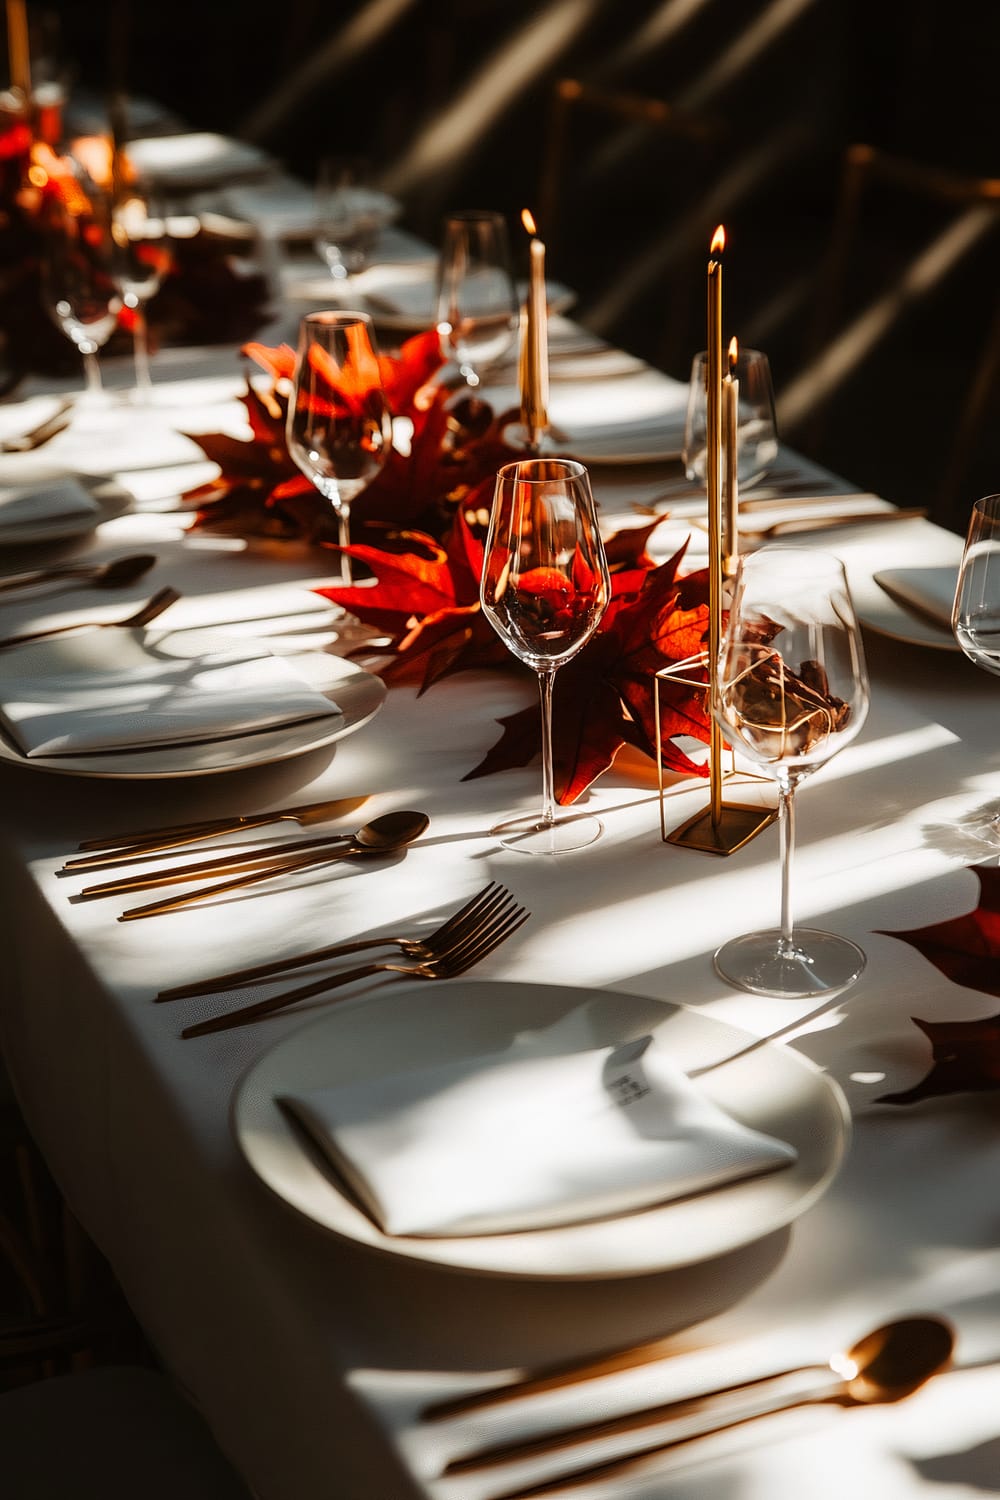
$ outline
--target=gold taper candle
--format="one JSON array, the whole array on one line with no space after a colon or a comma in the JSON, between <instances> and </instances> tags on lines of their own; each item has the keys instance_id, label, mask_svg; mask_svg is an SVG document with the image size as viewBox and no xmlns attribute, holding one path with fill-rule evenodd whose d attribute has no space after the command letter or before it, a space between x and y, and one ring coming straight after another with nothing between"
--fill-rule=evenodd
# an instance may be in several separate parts
<instances>
[{"instance_id":1,"label":"gold taper candle","mask_svg":"<svg viewBox=\"0 0 1000 1500\"><path fill-rule=\"evenodd\" d=\"M25 0L6 0L6 9L10 82L12 87L20 91L26 101L31 96L30 53L28 23Z\"/></svg>"},{"instance_id":2,"label":"gold taper candle","mask_svg":"<svg viewBox=\"0 0 1000 1500\"><path fill-rule=\"evenodd\" d=\"M533 217L526 208L522 213L522 222L530 237L530 273L525 334L525 354L522 363L521 419L527 429L529 445L537 447L548 425L548 364L547 303L545 287L545 246L538 236Z\"/></svg>"},{"instance_id":3,"label":"gold taper candle","mask_svg":"<svg viewBox=\"0 0 1000 1500\"><path fill-rule=\"evenodd\" d=\"M727 579L735 575L739 553L738 512L738 416L739 382L735 374L738 358L738 341L733 337L728 348L728 367L724 382L724 410L723 437L725 464L724 514L723 523L723 571Z\"/></svg>"},{"instance_id":4,"label":"gold taper candle","mask_svg":"<svg viewBox=\"0 0 1000 1500\"><path fill-rule=\"evenodd\" d=\"M712 238L707 273L707 312L706 479L709 538L709 647L710 693L714 699L717 692L716 672L721 642L722 556L721 518L722 384L722 257L725 246L725 228L719 224ZM719 824L722 808L722 736L716 715L712 713L710 729L710 807L713 826Z\"/></svg>"}]
</instances>

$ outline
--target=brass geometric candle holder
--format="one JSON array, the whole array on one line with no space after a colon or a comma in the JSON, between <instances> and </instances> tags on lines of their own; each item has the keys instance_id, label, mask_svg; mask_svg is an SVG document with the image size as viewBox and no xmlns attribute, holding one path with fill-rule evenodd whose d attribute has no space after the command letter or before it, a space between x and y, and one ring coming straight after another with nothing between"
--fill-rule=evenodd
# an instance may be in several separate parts
<instances>
[{"instance_id":1,"label":"brass geometric candle holder","mask_svg":"<svg viewBox=\"0 0 1000 1500\"><path fill-rule=\"evenodd\" d=\"M709 662L709 652L703 652L661 669L654 677L654 721L657 750L656 756L661 840L687 848L722 855L734 853L777 819L777 809L722 801L721 788L728 781L771 783L771 778L751 772L737 770L734 755L731 749L723 761L724 749L720 736L718 748L711 742L709 752L713 758L709 767L711 795L709 805L669 832L667 826L667 799L661 750L661 684L670 681L680 681L707 694L711 691L711 680L703 681ZM718 794L714 784L718 780Z\"/></svg>"}]
</instances>

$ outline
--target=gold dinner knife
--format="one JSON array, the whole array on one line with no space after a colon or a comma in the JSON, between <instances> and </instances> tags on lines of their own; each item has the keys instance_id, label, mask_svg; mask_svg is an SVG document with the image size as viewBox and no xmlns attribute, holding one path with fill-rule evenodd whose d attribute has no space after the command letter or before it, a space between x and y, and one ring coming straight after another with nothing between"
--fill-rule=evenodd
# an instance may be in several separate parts
<instances>
[{"instance_id":1,"label":"gold dinner knife","mask_svg":"<svg viewBox=\"0 0 1000 1500\"><path fill-rule=\"evenodd\" d=\"M129 862L141 857L225 834L243 831L285 820L297 821L303 827L322 822L350 813L367 800L367 794L355 797L335 799L287 807L255 814L211 819L123 834L109 838L84 840L78 846L81 850L98 851L70 859L62 867L66 870L94 870Z\"/></svg>"}]
</instances>

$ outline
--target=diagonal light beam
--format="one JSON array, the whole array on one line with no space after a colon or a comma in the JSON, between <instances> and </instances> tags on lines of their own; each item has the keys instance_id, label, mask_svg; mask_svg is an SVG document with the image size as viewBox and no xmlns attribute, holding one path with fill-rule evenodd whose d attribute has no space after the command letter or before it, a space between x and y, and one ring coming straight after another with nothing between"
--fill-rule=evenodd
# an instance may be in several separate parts
<instances>
[{"instance_id":1,"label":"diagonal light beam","mask_svg":"<svg viewBox=\"0 0 1000 1500\"><path fill-rule=\"evenodd\" d=\"M690 246L693 234L703 232L704 226L731 213L734 205L744 198L780 164L791 160L805 149L812 139L812 133L802 121L793 120L786 123L736 162L681 222L656 239L644 252L621 269L604 295L587 312L586 325L598 334L607 330L663 275L666 268Z\"/></svg>"},{"instance_id":2,"label":"diagonal light beam","mask_svg":"<svg viewBox=\"0 0 1000 1500\"><path fill-rule=\"evenodd\" d=\"M382 176L381 185L389 192L404 192L456 164L493 121L532 80L546 70L596 10L601 0L556 0L524 26L480 68L454 100L429 123L404 156Z\"/></svg>"},{"instance_id":3,"label":"diagonal light beam","mask_svg":"<svg viewBox=\"0 0 1000 1500\"><path fill-rule=\"evenodd\" d=\"M382 36L413 4L415 0L371 0L363 8L275 89L244 122L239 132L244 139L256 141L266 137L295 108L327 81L330 76L372 48Z\"/></svg>"},{"instance_id":4,"label":"diagonal light beam","mask_svg":"<svg viewBox=\"0 0 1000 1500\"><path fill-rule=\"evenodd\" d=\"M910 262L896 286L867 307L785 389L777 403L779 430L790 430L831 394L864 359L908 308L927 294L997 221L996 210L986 204L969 208Z\"/></svg>"},{"instance_id":5,"label":"diagonal light beam","mask_svg":"<svg viewBox=\"0 0 1000 1500\"><path fill-rule=\"evenodd\" d=\"M695 110L702 108L708 100L720 94L738 75L747 71L760 54L764 51L817 0L774 0L716 59L714 63L676 100L684 109Z\"/></svg>"}]
</instances>

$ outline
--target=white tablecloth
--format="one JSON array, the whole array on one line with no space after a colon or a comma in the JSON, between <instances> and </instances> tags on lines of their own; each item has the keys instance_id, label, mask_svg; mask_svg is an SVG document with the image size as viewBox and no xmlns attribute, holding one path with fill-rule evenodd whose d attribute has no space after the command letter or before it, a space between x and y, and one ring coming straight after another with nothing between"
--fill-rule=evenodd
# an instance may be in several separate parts
<instances>
[{"instance_id":1,"label":"white tablecloth","mask_svg":"<svg viewBox=\"0 0 1000 1500\"><path fill-rule=\"evenodd\" d=\"M539 767L463 781L497 736L497 718L534 701L534 685L511 673L466 673L417 696L412 686L394 686L378 719L337 746L259 769L178 781L83 780L3 764L2 895L6 983L1 1018L3 1051L29 1121L71 1205L110 1261L154 1345L206 1414L221 1444L264 1500L483 1500L542 1472L533 1466L455 1480L437 1478L443 1463L478 1443L818 1359L899 1311L942 1310L959 1326L959 1368L898 1407L867 1411L809 1408L747 1427L632 1474L588 1485L587 1496L685 1500L801 1495L806 1472L811 1500L877 1495L880 1500L950 1500L995 1483L1000 1437L1000 1247L995 1184L1000 1166L1000 1105L995 1094L962 1095L895 1110L876 1096L915 1083L929 1067L928 1047L911 1020L989 1017L997 999L955 985L895 933L964 913L977 903L975 864L989 857L962 821L997 789L996 685L959 656L868 634L873 708L861 738L801 789L794 884L797 918L852 936L869 955L865 975L830 1011L788 1041L840 1083L854 1113L853 1148L832 1189L790 1228L710 1263L656 1275L579 1282L487 1278L373 1253L328 1235L275 1198L248 1169L229 1130L229 1098L240 1075L266 1048L304 1022L301 1012L188 1043L178 1028L206 1012L206 1000L154 1006L158 988L373 930L400 931L450 910L490 879L504 881L533 913L530 924L479 968L475 977L592 986L687 1004L760 1035L786 1029L812 1005L739 995L714 974L710 956L721 940L777 918L778 843L773 831L724 861L661 843L654 769L626 754L586 800L606 824L598 844L555 863L503 851L488 830L499 815L538 804ZM73 902L85 879L56 873L81 838L136 827L368 792L359 820L404 805L428 811L430 832L397 864L320 872L152 921L118 924L119 901ZM183 440L155 438L126 413L95 451L77 428L49 444L47 456L133 481L140 505L78 546L88 559L154 547L160 561L129 598L170 582L184 592L171 623L217 623L322 646L332 640L337 616L306 587L334 571L312 552L184 535L185 521L158 508L208 468ZM498 1382L520 1371L667 1334L670 1360L480 1417L422 1426L414 1415L427 1400ZM826 538L861 583L874 568L954 559L960 540L918 520ZM160 395L160 415L183 431L239 422L234 351L182 359L206 379ZM620 468L593 476L610 525L663 486L664 471ZM3 606L11 626L116 610L123 598L77 593ZM676 824L704 803L704 787L682 786L670 799ZM665 557L690 526L671 521L655 537ZM637 391L654 389L661 377L632 370ZM168 386L181 354L153 366Z\"/></svg>"}]
</instances>

